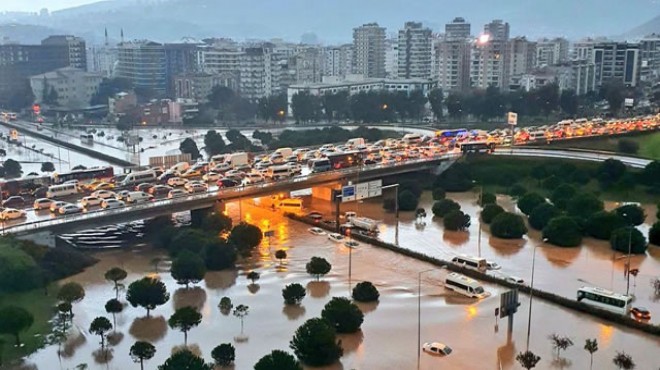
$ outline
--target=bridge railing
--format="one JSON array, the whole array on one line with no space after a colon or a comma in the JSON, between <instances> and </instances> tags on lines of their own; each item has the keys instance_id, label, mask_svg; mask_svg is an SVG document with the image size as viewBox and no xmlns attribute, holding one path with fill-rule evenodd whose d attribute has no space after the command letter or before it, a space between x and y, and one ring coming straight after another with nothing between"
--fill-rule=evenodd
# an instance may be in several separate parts
<instances>
[{"instance_id":1,"label":"bridge railing","mask_svg":"<svg viewBox=\"0 0 660 370\"><path fill-rule=\"evenodd\" d=\"M258 193L270 188L281 187L285 185L291 185L312 180L319 182L331 181L336 178L362 171L373 171L381 169L390 169L405 166L410 166L438 160L448 160L460 157L461 153L453 152L420 159L408 160L387 164L375 164L330 171L320 173L297 176L281 181L255 184L247 186L243 185L229 188L212 189L206 192L188 195L184 197L169 199L160 199L146 203L130 204L120 208L110 209L100 209L67 215L56 216L50 219L25 222L11 225L11 222L3 222L3 233L27 232L75 221L91 220L103 217L111 217L143 210L189 203L199 200L234 198L240 197L244 193Z\"/></svg>"}]
</instances>

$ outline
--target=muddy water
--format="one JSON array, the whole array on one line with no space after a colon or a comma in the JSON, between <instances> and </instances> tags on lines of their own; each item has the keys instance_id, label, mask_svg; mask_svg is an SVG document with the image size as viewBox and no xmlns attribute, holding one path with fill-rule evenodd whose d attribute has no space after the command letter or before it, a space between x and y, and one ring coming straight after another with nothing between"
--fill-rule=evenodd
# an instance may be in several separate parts
<instances>
[{"instance_id":1,"label":"muddy water","mask_svg":"<svg viewBox=\"0 0 660 370\"><path fill-rule=\"evenodd\" d=\"M512 341L508 343L504 321L495 332L494 309L498 306L500 289L495 286L485 286L492 296L477 303L446 291L440 286L445 271L395 253L363 245L352 252L320 236L313 236L306 231L307 226L284 219L272 212L244 204L242 210L244 217L275 232L275 236L264 241L255 258L236 270L209 273L203 283L187 290L177 285L165 270L158 273L172 295L169 302L153 311L151 318L145 318L145 310L128 306L117 318L117 330L111 355L106 357L98 352L99 340L84 331L94 317L105 314L103 304L114 295L111 286L103 278L104 271L113 266L121 266L129 272L128 283L152 271L151 261L158 253L150 250L115 251L99 254L102 262L83 273L70 279L84 284L87 294L85 299L74 306L74 322L80 330L72 335L59 356L56 346L47 347L27 359L42 369L73 369L77 364L88 363L91 369L130 369L137 368L128 355L129 348L135 340L150 340L157 348L156 357L146 363L145 369L153 369L167 358L173 349L183 344L183 334L167 327L166 320L178 306L187 305L198 307L203 314L202 324L188 334L189 345L210 361L211 348L221 343L232 342L236 348L236 369L251 369L258 359L273 349L288 350L288 344L296 328L307 319L319 316L323 306L332 296L346 296L357 281L368 280L374 282L382 293L379 304L361 305L366 315L361 333L341 336L345 354L340 363L326 369L415 369L417 360L417 286L418 272L429 269L421 278L421 341L441 341L451 346L455 351L444 359L421 354L421 369L500 369L520 369L514 359L516 353L525 349L528 302L525 296L514 323ZM536 300L533 307L531 348L543 358L537 369L556 368L548 335L554 332L571 336L577 345L563 355L572 369L586 369L589 356L581 349L585 338L598 338L600 348L595 357L594 369L612 368L611 359L616 350L624 350L632 355L640 369L653 369L660 364L654 354L660 344L659 339L597 321ZM400 230L400 238L411 244L426 240L419 248L451 251L467 246L461 237L444 236L436 227L427 225L425 238L415 237L416 233ZM235 304L247 304L251 312L245 320L245 340L241 340L240 322L236 317L223 315L216 306L223 296L230 296ZM294 281L307 286L308 294L300 307L288 307L282 304L281 289ZM305 273L305 263L314 255L327 258L333 265L331 273L317 283ZM274 259L274 250L287 248L288 257L282 266ZM261 277L254 286L244 276L251 268L260 271ZM501 255L519 256L518 247L507 247L515 250ZM229 213L236 215L238 208L230 204ZM352 266L350 282L348 278L349 258ZM490 251L504 263L504 258Z\"/></svg>"}]
</instances>

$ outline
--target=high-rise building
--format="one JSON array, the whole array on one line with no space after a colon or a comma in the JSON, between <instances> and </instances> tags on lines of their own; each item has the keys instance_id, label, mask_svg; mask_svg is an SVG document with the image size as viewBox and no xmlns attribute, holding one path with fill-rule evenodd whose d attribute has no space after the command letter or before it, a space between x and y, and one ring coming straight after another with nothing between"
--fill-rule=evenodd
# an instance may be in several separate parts
<instances>
[{"instance_id":1,"label":"high-rise building","mask_svg":"<svg viewBox=\"0 0 660 370\"><path fill-rule=\"evenodd\" d=\"M385 77L385 44L386 36L384 27L380 27L377 23L369 23L353 29L353 63L354 73L361 74L365 77L370 78L381 78Z\"/></svg>"},{"instance_id":2,"label":"high-rise building","mask_svg":"<svg viewBox=\"0 0 660 370\"><path fill-rule=\"evenodd\" d=\"M385 62L385 71L387 78L397 78L399 70L398 71L399 65L399 48L398 39L389 39L389 37L386 41Z\"/></svg>"},{"instance_id":3,"label":"high-rise building","mask_svg":"<svg viewBox=\"0 0 660 370\"><path fill-rule=\"evenodd\" d=\"M65 47L68 51L69 66L75 68L85 71L87 70L87 53L85 40L79 37L68 35L54 35L56 36L51 36L41 41L41 45L60 46Z\"/></svg>"},{"instance_id":4,"label":"high-rise building","mask_svg":"<svg viewBox=\"0 0 660 370\"><path fill-rule=\"evenodd\" d=\"M465 21L465 19L461 17L456 17L452 22L445 25L445 37L448 39L466 39L470 37L471 31L471 25Z\"/></svg>"},{"instance_id":5,"label":"high-rise building","mask_svg":"<svg viewBox=\"0 0 660 370\"><path fill-rule=\"evenodd\" d=\"M643 38L640 42L640 56L641 60L640 65L640 80L654 82L660 79L660 35L653 34Z\"/></svg>"},{"instance_id":6,"label":"high-rise building","mask_svg":"<svg viewBox=\"0 0 660 370\"><path fill-rule=\"evenodd\" d=\"M593 62L595 65L595 77L597 86L601 86L611 80L617 80L622 82L625 86L634 87L638 84L639 80L641 60L639 44L612 42L599 43L594 46L593 57Z\"/></svg>"},{"instance_id":7,"label":"high-rise building","mask_svg":"<svg viewBox=\"0 0 660 370\"><path fill-rule=\"evenodd\" d=\"M593 55L594 45L598 42L595 40L590 38L586 38L579 41L577 41L572 44L571 59L574 60L580 60L593 61Z\"/></svg>"},{"instance_id":8,"label":"high-rise building","mask_svg":"<svg viewBox=\"0 0 660 370\"><path fill-rule=\"evenodd\" d=\"M398 32L398 73L397 77L406 79L413 78L430 79L432 75L431 71L432 67L431 59L432 55L432 33L431 29L423 27L421 22L406 22L403 29Z\"/></svg>"},{"instance_id":9,"label":"high-rise building","mask_svg":"<svg viewBox=\"0 0 660 370\"><path fill-rule=\"evenodd\" d=\"M558 64L568 60L569 48L569 42L564 38L557 38L550 40L546 38L538 40L536 50L537 50L536 63L537 66L548 66Z\"/></svg>"},{"instance_id":10,"label":"high-rise building","mask_svg":"<svg viewBox=\"0 0 660 370\"><path fill-rule=\"evenodd\" d=\"M509 77L518 76L528 73L534 68L536 55L536 43L529 41L524 37L517 37L510 40L508 49L509 53Z\"/></svg>"},{"instance_id":11,"label":"high-rise building","mask_svg":"<svg viewBox=\"0 0 660 370\"><path fill-rule=\"evenodd\" d=\"M215 74L203 72L197 72L195 73L178 75L174 77L175 98L180 99L193 99L199 102L205 102L215 86L226 86L234 91L238 91L239 85L238 75L230 72Z\"/></svg>"},{"instance_id":12,"label":"high-rise building","mask_svg":"<svg viewBox=\"0 0 660 370\"><path fill-rule=\"evenodd\" d=\"M285 61L281 57L274 53L272 44L267 43L260 46L250 47L244 49L244 53L240 56L239 67L240 65L240 93L242 97L253 100L263 97L279 93L283 91L282 80L282 74L283 68L281 62Z\"/></svg>"},{"instance_id":13,"label":"high-rise building","mask_svg":"<svg viewBox=\"0 0 660 370\"><path fill-rule=\"evenodd\" d=\"M167 85L166 72L166 57L165 50L162 44L145 40L137 41L123 42L118 45L118 65L115 73L117 77L125 78L131 81L134 87L150 89L161 95L165 94Z\"/></svg>"},{"instance_id":14,"label":"high-rise building","mask_svg":"<svg viewBox=\"0 0 660 370\"><path fill-rule=\"evenodd\" d=\"M188 74L196 72L198 67L197 56L197 49L204 44L191 39L185 39L181 42L164 44L163 46L165 53L166 68L165 77L167 81L167 95L173 98L175 94L174 83L174 77L183 74Z\"/></svg>"},{"instance_id":15,"label":"high-rise building","mask_svg":"<svg viewBox=\"0 0 660 370\"><path fill-rule=\"evenodd\" d=\"M289 69L295 76L295 84L308 83L314 83L321 82L323 69L323 57L324 55L321 49L317 47L307 47L294 56L289 59Z\"/></svg>"},{"instance_id":16,"label":"high-rise building","mask_svg":"<svg viewBox=\"0 0 660 370\"><path fill-rule=\"evenodd\" d=\"M438 86L445 91L464 91L470 87L470 56L471 44L468 38L454 38L450 39L448 38L438 42L435 47Z\"/></svg>"},{"instance_id":17,"label":"high-rise building","mask_svg":"<svg viewBox=\"0 0 660 370\"><path fill-rule=\"evenodd\" d=\"M495 20L484 26L484 33L473 44L471 55L471 85L476 88L485 89L491 86L497 87L503 89L507 87L509 82L508 54L509 24L499 20Z\"/></svg>"},{"instance_id":18,"label":"high-rise building","mask_svg":"<svg viewBox=\"0 0 660 370\"><path fill-rule=\"evenodd\" d=\"M229 72L238 74L240 67L240 61L241 57L245 52L237 46L206 45L198 49L197 56L198 70L205 72L216 74Z\"/></svg>"},{"instance_id":19,"label":"high-rise building","mask_svg":"<svg viewBox=\"0 0 660 370\"><path fill-rule=\"evenodd\" d=\"M114 73L115 65L117 61L117 49L106 45L99 46L95 45L87 48L87 70L91 72L98 73L107 78L113 77Z\"/></svg>"}]
</instances>

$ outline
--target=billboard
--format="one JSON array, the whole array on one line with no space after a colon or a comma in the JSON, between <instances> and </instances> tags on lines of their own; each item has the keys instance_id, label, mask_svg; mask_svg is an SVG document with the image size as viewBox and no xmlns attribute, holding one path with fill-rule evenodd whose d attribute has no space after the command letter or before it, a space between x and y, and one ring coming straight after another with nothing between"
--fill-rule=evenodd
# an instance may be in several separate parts
<instances>
[{"instance_id":1,"label":"billboard","mask_svg":"<svg viewBox=\"0 0 660 370\"><path fill-rule=\"evenodd\" d=\"M517 125L517 113L513 112L508 112L507 115L507 123L510 125Z\"/></svg>"}]
</instances>

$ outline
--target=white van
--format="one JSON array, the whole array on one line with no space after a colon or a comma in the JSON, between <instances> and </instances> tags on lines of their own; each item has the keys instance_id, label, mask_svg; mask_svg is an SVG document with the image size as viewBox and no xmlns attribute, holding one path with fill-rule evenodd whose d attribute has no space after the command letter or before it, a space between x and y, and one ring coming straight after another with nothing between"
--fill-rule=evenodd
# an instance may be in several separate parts
<instances>
[{"instance_id":1,"label":"white van","mask_svg":"<svg viewBox=\"0 0 660 370\"><path fill-rule=\"evenodd\" d=\"M283 199L278 203L278 207L282 209L283 211L287 212L291 212L302 211L303 207L303 200L300 198L285 198L287 199Z\"/></svg>"},{"instance_id":2,"label":"white van","mask_svg":"<svg viewBox=\"0 0 660 370\"><path fill-rule=\"evenodd\" d=\"M287 179L293 176L294 174L291 169L289 165L283 165L279 166L273 166L269 167L266 173L266 177L272 180L276 180Z\"/></svg>"},{"instance_id":3,"label":"white van","mask_svg":"<svg viewBox=\"0 0 660 370\"><path fill-rule=\"evenodd\" d=\"M190 164L187 162L180 162L170 167L171 172L172 171L177 171L181 173L185 172L186 171L190 168Z\"/></svg>"},{"instance_id":4,"label":"white van","mask_svg":"<svg viewBox=\"0 0 660 370\"><path fill-rule=\"evenodd\" d=\"M479 282L475 280L454 272L447 275L444 285L446 289L451 290L468 297L475 298L485 298L489 296L489 295L479 283Z\"/></svg>"},{"instance_id":5,"label":"white van","mask_svg":"<svg viewBox=\"0 0 660 370\"><path fill-rule=\"evenodd\" d=\"M232 167L234 168L246 165L250 162L249 161L248 153L244 152L237 152L239 153L235 153L229 154L226 161L231 164Z\"/></svg>"},{"instance_id":6,"label":"white van","mask_svg":"<svg viewBox=\"0 0 660 370\"><path fill-rule=\"evenodd\" d=\"M486 259L475 257L465 255L461 255L453 258L451 262L452 262L458 265L462 265L465 268L483 272L487 270L487 263Z\"/></svg>"},{"instance_id":7,"label":"white van","mask_svg":"<svg viewBox=\"0 0 660 370\"><path fill-rule=\"evenodd\" d=\"M59 185L54 185L49 187L45 197L49 198L55 198L69 195L78 194L78 188L77 184L73 183L66 183Z\"/></svg>"},{"instance_id":8,"label":"white van","mask_svg":"<svg viewBox=\"0 0 660 370\"><path fill-rule=\"evenodd\" d=\"M137 191L133 192L129 192L127 196L126 197L126 201L129 203L139 203L146 202L154 198L153 197L153 196L141 191Z\"/></svg>"},{"instance_id":9,"label":"white van","mask_svg":"<svg viewBox=\"0 0 660 370\"><path fill-rule=\"evenodd\" d=\"M292 148L286 147L284 148L278 148L275 152L275 153L279 153L284 158L286 158L292 155L293 153L293 152Z\"/></svg>"},{"instance_id":10,"label":"white van","mask_svg":"<svg viewBox=\"0 0 660 370\"><path fill-rule=\"evenodd\" d=\"M121 181L121 186L128 186L137 184L142 183L155 181L157 179L156 172L152 170L143 171L130 173Z\"/></svg>"},{"instance_id":11,"label":"white van","mask_svg":"<svg viewBox=\"0 0 660 370\"><path fill-rule=\"evenodd\" d=\"M422 136L419 134L412 133L410 134L406 134L402 139L403 142L408 145L414 144L418 144L422 142Z\"/></svg>"},{"instance_id":12,"label":"white van","mask_svg":"<svg viewBox=\"0 0 660 370\"><path fill-rule=\"evenodd\" d=\"M353 139L349 139L346 143L346 146L353 148L359 147L360 146L364 146L366 142L364 138L351 138Z\"/></svg>"}]
</instances>

